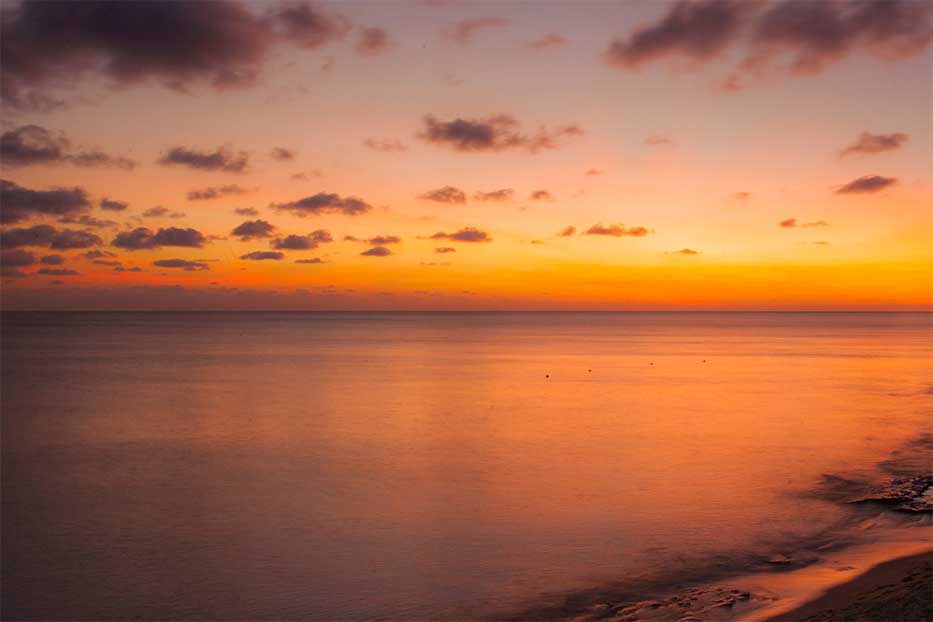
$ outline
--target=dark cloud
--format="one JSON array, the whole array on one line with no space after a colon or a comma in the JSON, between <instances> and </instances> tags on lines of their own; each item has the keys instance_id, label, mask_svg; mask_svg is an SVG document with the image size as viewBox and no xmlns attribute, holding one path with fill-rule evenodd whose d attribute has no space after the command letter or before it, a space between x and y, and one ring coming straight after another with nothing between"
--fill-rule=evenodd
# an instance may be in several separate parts
<instances>
[{"instance_id":1,"label":"dark cloud","mask_svg":"<svg viewBox=\"0 0 933 622\"><path fill-rule=\"evenodd\" d=\"M844 157L851 155L862 154L875 154L895 150L899 148L908 141L909 135L905 133L877 134L873 134L869 132L863 132L859 138L852 144L840 151L839 156Z\"/></svg>"},{"instance_id":2,"label":"dark cloud","mask_svg":"<svg viewBox=\"0 0 933 622\"><path fill-rule=\"evenodd\" d=\"M201 151L181 146L172 148L156 162L166 166L177 165L186 166L197 170L214 171L220 171L232 173L242 173L247 169L249 162L249 154L243 151L235 153L227 147L220 147L213 151Z\"/></svg>"},{"instance_id":3,"label":"dark cloud","mask_svg":"<svg viewBox=\"0 0 933 622\"><path fill-rule=\"evenodd\" d=\"M69 163L77 166L90 167L96 166L121 168L131 170L136 166L135 161L122 157L116 157L97 151L72 151L70 141L62 134L55 134L38 125L27 125L8 131L0 135L0 158L5 166L14 167L41 164L58 164Z\"/></svg>"},{"instance_id":4,"label":"dark cloud","mask_svg":"<svg viewBox=\"0 0 933 622\"><path fill-rule=\"evenodd\" d=\"M144 211L142 215L145 217L158 218L166 217L171 218L181 218L185 216L184 212L173 211L163 206L155 206Z\"/></svg>"},{"instance_id":5,"label":"dark cloud","mask_svg":"<svg viewBox=\"0 0 933 622\"><path fill-rule=\"evenodd\" d=\"M443 254L452 253L456 252L456 248L452 247L436 247L433 252L437 254Z\"/></svg>"},{"instance_id":6,"label":"dark cloud","mask_svg":"<svg viewBox=\"0 0 933 622\"><path fill-rule=\"evenodd\" d=\"M29 228L17 228L4 230L0 235L0 246L6 248L37 247L48 246L57 233L54 227L47 225L37 225Z\"/></svg>"},{"instance_id":7,"label":"dark cloud","mask_svg":"<svg viewBox=\"0 0 933 622\"><path fill-rule=\"evenodd\" d=\"M444 186L444 187L426 192L416 198L438 202L445 203L462 204L466 203L466 196L465 192L457 188L450 186Z\"/></svg>"},{"instance_id":8,"label":"dark cloud","mask_svg":"<svg viewBox=\"0 0 933 622\"><path fill-rule=\"evenodd\" d=\"M253 220L244 222L232 230L231 235L238 237L241 241L245 241L257 238L271 237L276 230L275 226L263 220Z\"/></svg>"},{"instance_id":9,"label":"dark cloud","mask_svg":"<svg viewBox=\"0 0 933 622\"><path fill-rule=\"evenodd\" d=\"M620 224L605 226L598 224L591 227L584 232L587 235L599 235L617 237L629 236L630 237L645 237L651 232L644 227L639 226L627 228Z\"/></svg>"},{"instance_id":10,"label":"dark cloud","mask_svg":"<svg viewBox=\"0 0 933 622\"><path fill-rule=\"evenodd\" d=\"M129 207L128 203L123 202L114 200L111 200L107 198L102 198L99 203L101 209L109 211L124 211Z\"/></svg>"},{"instance_id":11,"label":"dark cloud","mask_svg":"<svg viewBox=\"0 0 933 622\"><path fill-rule=\"evenodd\" d=\"M465 119L459 118L449 121L440 121L429 115L424 118L424 129L416 135L422 140L432 144L449 147L460 152L493 152L513 149L536 153L541 150L556 149L565 138L581 135L583 131L577 125L566 125L550 130L542 126L535 134L522 134L518 121L507 115L490 116L483 119Z\"/></svg>"},{"instance_id":12,"label":"dark cloud","mask_svg":"<svg viewBox=\"0 0 933 622\"><path fill-rule=\"evenodd\" d=\"M527 45L530 49L545 49L565 46L567 42L565 38L559 34L555 33L549 33L529 42Z\"/></svg>"},{"instance_id":13,"label":"dark cloud","mask_svg":"<svg viewBox=\"0 0 933 622\"><path fill-rule=\"evenodd\" d=\"M295 263L300 264L319 264L326 263L322 259L318 257L313 258L301 259L296 260Z\"/></svg>"},{"instance_id":14,"label":"dark cloud","mask_svg":"<svg viewBox=\"0 0 933 622\"><path fill-rule=\"evenodd\" d=\"M234 213L238 215L245 216L257 216L260 212L254 208L248 207L246 208L238 208L234 209Z\"/></svg>"},{"instance_id":15,"label":"dark cloud","mask_svg":"<svg viewBox=\"0 0 933 622\"><path fill-rule=\"evenodd\" d=\"M79 272L71 269L61 269L41 268L36 274L51 276L76 276L80 274Z\"/></svg>"},{"instance_id":16,"label":"dark cloud","mask_svg":"<svg viewBox=\"0 0 933 622\"><path fill-rule=\"evenodd\" d=\"M38 225L28 228L7 229L0 234L0 245L6 248L35 247L47 247L58 250L79 249L101 245L103 242L100 237L90 232L70 229L57 230L49 225Z\"/></svg>"},{"instance_id":17,"label":"dark cloud","mask_svg":"<svg viewBox=\"0 0 933 622\"><path fill-rule=\"evenodd\" d=\"M177 228L173 227L161 228L155 233L145 227L139 227L130 231L118 233L110 245L129 250L153 249L165 246L182 247L202 247L207 241L206 237L200 232L191 228Z\"/></svg>"},{"instance_id":18,"label":"dark cloud","mask_svg":"<svg viewBox=\"0 0 933 622\"><path fill-rule=\"evenodd\" d=\"M198 261L194 261L175 258L177 259L166 259L153 261L152 265L159 267L166 268L182 269L188 271L205 271L210 269L209 263Z\"/></svg>"},{"instance_id":19,"label":"dark cloud","mask_svg":"<svg viewBox=\"0 0 933 622\"><path fill-rule=\"evenodd\" d=\"M343 198L334 193L319 193L292 202L284 203L272 203L269 207L281 211L288 211L301 217L320 214L335 213L350 215L359 215L370 211L373 207L363 200L352 196Z\"/></svg>"},{"instance_id":20,"label":"dark cloud","mask_svg":"<svg viewBox=\"0 0 933 622\"><path fill-rule=\"evenodd\" d=\"M552 201L556 198L547 190L535 190L530 194L529 198L532 200L539 200Z\"/></svg>"},{"instance_id":21,"label":"dark cloud","mask_svg":"<svg viewBox=\"0 0 933 622\"><path fill-rule=\"evenodd\" d=\"M630 69L646 63L674 56L684 57L698 64L717 58L733 47L745 46L741 62L723 82L725 90L739 90L750 81L778 72L812 76L857 51L870 54L882 60L892 61L916 55L929 46L933 38L933 4L908 0L867 0L859 2L843 2L796 0L764 3L735 0L678 1L658 23L638 28L629 38L613 40L605 54L610 63Z\"/></svg>"},{"instance_id":22,"label":"dark cloud","mask_svg":"<svg viewBox=\"0 0 933 622\"><path fill-rule=\"evenodd\" d=\"M19 249L3 249L0 253L0 265L4 268L15 268L33 265L36 263L36 258L33 253Z\"/></svg>"},{"instance_id":23,"label":"dark cloud","mask_svg":"<svg viewBox=\"0 0 933 622\"><path fill-rule=\"evenodd\" d=\"M281 260L285 257L284 253L275 251L255 251L250 253L240 256L240 260Z\"/></svg>"},{"instance_id":24,"label":"dark cloud","mask_svg":"<svg viewBox=\"0 0 933 622\"><path fill-rule=\"evenodd\" d=\"M21 109L49 109L61 104L60 91L71 89L83 75L101 76L116 87L154 80L180 92L201 83L220 89L253 85L271 48L280 43L311 49L343 37L350 28L346 20L299 2L252 13L243 2L168 2L87 0L80 2L26 0L12 7L5 7L0 32L0 56L4 62L0 90L4 104Z\"/></svg>"},{"instance_id":25,"label":"dark cloud","mask_svg":"<svg viewBox=\"0 0 933 622\"><path fill-rule=\"evenodd\" d=\"M82 188L55 188L48 190L33 190L22 187L13 182L6 180L0 180L0 224L15 223L37 216L68 216L77 215L90 209L91 205L87 194Z\"/></svg>"},{"instance_id":26,"label":"dark cloud","mask_svg":"<svg viewBox=\"0 0 933 622\"><path fill-rule=\"evenodd\" d=\"M861 177L842 186L835 191L838 194L862 194L878 192L897 183L897 179L875 175L869 175Z\"/></svg>"},{"instance_id":27,"label":"dark cloud","mask_svg":"<svg viewBox=\"0 0 933 622\"><path fill-rule=\"evenodd\" d=\"M824 226L829 226L828 222L823 220L801 223L797 222L796 218L790 218L780 222L779 226L783 228L795 228L797 227L808 228Z\"/></svg>"},{"instance_id":28,"label":"dark cloud","mask_svg":"<svg viewBox=\"0 0 933 622\"><path fill-rule=\"evenodd\" d=\"M90 263L97 265L101 265L111 267L118 267L123 266L121 262L117 260L101 259L95 259Z\"/></svg>"},{"instance_id":29,"label":"dark cloud","mask_svg":"<svg viewBox=\"0 0 933 622\"><path fill-rule=\"evenodd\" d=\"M278 161L291 161L295 159L298 153L294 150L282 147L274 147L270 153L270 156L274 159Z\"/></svg>"},{"instance_id":30,"label":"dark cloud","mask_svg":"<svg viewBox=\"0 0 933 622\"><path fill-rule=\"evenodd\" d=\"M742 24L743 3L737 0L678 1L658 23L641 27L626 39L618 39L612 42L605 54L607 62L627 68L633 68L647 62L674 55L679 55L698 60L705 60L716 56L738 38Z\"/></svg>"},{"instance_id":31,"label":"dark cloud","mask_svg":"<svg viewBox=\"0 0 933 622\"><path fill-rule=\"evenodd\" d=\"M117 257L116 254L109 251L96 250L92 250L82 254L86 258L92 260L101 258L106 257Z\"/></svg>"},{"instance_id":32,"label":"dark cloud","mask_svg":"<svg viewBox=\"0 0 933 622\"><path fill-rule=\"evenodd\" d=\"M397 140L377 140L370 138L368 138L362 142L364 146L375 151L386 153L399 153L407 151L409 147Z\"/></svg>"},{"instance_id":33,"label":"dark cloud","mask_svg":"<svg viewBox=\"0 0 933 622\"><path fill-rule=\"evenodd\" d=\"M189 201L210 200L232 195L240 195L249 193L255 190L244 188L236 184L229 184L215 187L208 187L192 190L187 193L187 198Z\"/></svg>"},{"instance_id":34,"label":"dark cloud","mask_svg":"<svg viewBox=\"0 0 933 622\"><path fill-rule=\"evenodd\" d=\"M358 54L367 55L375 55L386 51L392 48L394 44L387 32L381 28L374 27L361 30L359 38L355 46L355 50Z\"/></svg>"},{"instance_id":35,"label":"dark cloud","mask_svg":"<svg viewBox=\"0 0 933 622\"><path fill-rule=\"evenodd\" d=\"M576 228L573 226L567 226L557 234L560 237L568 237L573 236L576 232Z\"/></svg>"},{"instance_id":36,"label":"dark cloud","mask_svg":"<svg viewBox=\"0 0 933 622\"><path fill-rule=\"evenodd\" d=\"M399 236L391 235L381 235L370 238L366 240L369 244L376 246L383 246L396 244L400 244L402 240Z\"/></svg>"},{"instance_id":37,"label":"dark cloud","mask_svg":"<svg viewBox=\"0 0 933 622\"><path fill-rule=\"evenodd\" d=\"M383 246L375 246L360 253L360 255L365 256L376 256L380 257L392 255L392 251L390 249Z\"/></svg>"},{"instance_id":38,"label":"dark cloud","mask_svg":"<svg viewBox=\"0 0 933 622\"><path fill-rule=\"evenodd\" d=\"M319 229L305 236L297 235L289 235L283 238L278 238L272 241L272 247L276 249L285 250L310 250L318 248L320 244L332 242L333 238L329 231Z\"/></svg>"},{"instance_id":39,"label":"dark cloud","mask_svg":"<svg viewBox=\"0 0 933 622\"><path fill-rule=\"evenodd\" d=\"M451 39L456 42L463 45L467 45L471 43L477 33L485 29L505 26L510 23L508 19L500 17L485 17L487 18L468 19L458 22L448 34Z\"/></svg>"},{"instance_id":40,"label":"dark cloud","mask_svg":"<svg viewBox=\"0 0 933 622\"><path fill-rule=\"evenodd\" d=\"M64 256L56 254L52 254L41 257L40 262L46 265L64 265Z\"/></svg>"},{"instance_id":41,"label":"dark cloud","mask_svg":"<svg viewBox=\"0 0 933 622\"><path fill-rule=\"evenodd\" d=\"M487 232L479 230L474 227L466 227L453 233L438 232L430 236L429 239L448 239L453 241L466 242L491 242L492 239Z\"/></svg>"},{"instance_id":42,"label":"dark cloud","mask_svg":"<svg viewBox=\"0 0 933 622\"><path fill-rule=\"evenodd\" d=\"M514 194L514 190L510 188L506 188L488 192L479 191L473 194L473 199L477 201L488 202L502 202L511 200Z\"/></svg>"}]
</instances>

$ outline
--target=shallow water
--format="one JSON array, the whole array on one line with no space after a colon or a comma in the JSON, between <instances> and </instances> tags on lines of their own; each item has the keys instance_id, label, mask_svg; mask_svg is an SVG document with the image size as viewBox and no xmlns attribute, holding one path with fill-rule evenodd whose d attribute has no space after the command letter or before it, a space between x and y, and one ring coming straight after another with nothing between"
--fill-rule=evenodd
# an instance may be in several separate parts
<instances>
[{"instance_id":1,"label":"shallow water","mask_svg":"<svg viewBox=\"0 0 933 622\"><path fill-rule=\"evenodd\" d=\"M84 313L80 314L3 314L3 618L334 619L477 619L521 610L556 594L613 581L663 576L682 577L713 567L719 572L845 524L852 509L813 494L825 474L863 475L923 431L933 409L933 363L929 314L576 314L552 313L440 314Z\"/></svg>"}]
</instances>

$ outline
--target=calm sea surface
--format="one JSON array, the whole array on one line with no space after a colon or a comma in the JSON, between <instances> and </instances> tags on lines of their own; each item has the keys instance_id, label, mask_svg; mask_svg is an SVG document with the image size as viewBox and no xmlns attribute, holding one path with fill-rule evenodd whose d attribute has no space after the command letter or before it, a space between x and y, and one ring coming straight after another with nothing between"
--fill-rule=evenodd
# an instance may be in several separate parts
<instances>
[{"instance_id":1,"label":"calm sea surface","mask_svg":"<svg viewBox=\"0 0 933 622\"><path fill-rule=\"evenodd\" d=\"M2 349L2 569L4 619L79 618L401 620L485 618L522 608L551 594L628 578L682 572L715 560L719 567L784 541L802 540L845 519L846 508L809 494L825 474L867 471L925 430L933 410L930 314L532 314L4 313Z\"/></svg>"}]
</instances>

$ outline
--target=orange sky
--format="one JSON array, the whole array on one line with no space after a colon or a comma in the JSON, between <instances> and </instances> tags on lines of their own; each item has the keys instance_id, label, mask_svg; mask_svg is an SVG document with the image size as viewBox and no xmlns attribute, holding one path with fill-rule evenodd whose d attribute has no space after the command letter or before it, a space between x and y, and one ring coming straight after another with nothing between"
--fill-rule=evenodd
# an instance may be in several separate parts
<instances>
[{"instance_id":1,"label":"orange sky","mask_svg":"<svg viewBox=\"0 0 933 622\"><path fill-rule=\"evenodd\" d=\"M927 2L842 3L772 2L759 5L702 0L690 3L502 3L441 2L301 4L97 4L3 4L3 309L577 309L894 310L929 309L933 298L933 187L931 183L931 48L933 11ZM304 249L290 248L286 236L315 233ZM240 224L258 220L253 238L233 234ZM123 210L103 209L102 199L128 205ZM63 230L86 231L89 235L60 237ZM212 187L215 198L192 198Z\"/></svg>"}]
</instances>

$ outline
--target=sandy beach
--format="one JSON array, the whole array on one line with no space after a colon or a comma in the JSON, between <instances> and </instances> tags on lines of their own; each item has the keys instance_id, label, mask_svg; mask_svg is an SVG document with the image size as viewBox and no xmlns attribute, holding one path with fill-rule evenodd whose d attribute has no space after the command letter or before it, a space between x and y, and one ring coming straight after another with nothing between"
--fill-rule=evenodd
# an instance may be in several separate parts
<instances>
[{"instance_id":1,"label":"sandy beach","mask_svg":"<svg viewBox=\"0 0 933 622\"><path fill-rule=\"evenodd\" d=\"M769 618L767 622L859 622L876 621L921 622L933 619L933 549L922 553L899 558L879 564L864 573L845 583L830 589L822 596L788 612Z\"/></svg>"}]
</instances>

